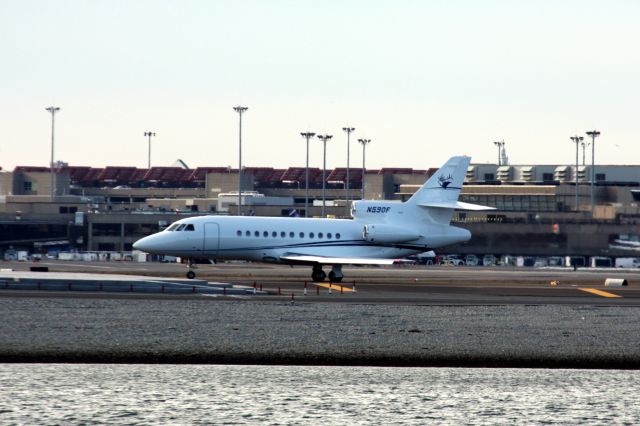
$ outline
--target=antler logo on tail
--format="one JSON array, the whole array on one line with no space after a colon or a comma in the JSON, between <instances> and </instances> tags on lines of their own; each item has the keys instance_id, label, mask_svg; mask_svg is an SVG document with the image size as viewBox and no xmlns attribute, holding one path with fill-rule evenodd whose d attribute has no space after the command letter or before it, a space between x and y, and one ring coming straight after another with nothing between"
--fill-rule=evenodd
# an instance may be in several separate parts
<instances>
[{"instance_id":1,"label":"antler logo on tail","mask_svg":"<svg viewBox=\"0 0 640 426\"><path fill-rule=\"evenodd\" d=\"M452 175L450 173L448 176L440 175L438 178L439 184L442 188L447 189L447 188L451 183L453 179Z\"/></svg>"}]
</instances>

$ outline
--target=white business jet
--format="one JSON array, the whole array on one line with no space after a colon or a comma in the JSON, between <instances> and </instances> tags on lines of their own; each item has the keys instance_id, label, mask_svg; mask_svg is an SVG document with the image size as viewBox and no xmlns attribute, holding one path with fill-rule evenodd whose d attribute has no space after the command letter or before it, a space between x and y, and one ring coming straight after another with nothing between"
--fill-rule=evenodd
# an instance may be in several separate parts
<instances>
[{"instance_id":1,"label":"white business jet","mask_svg":"<svg viewBox=\"0 0 640 426\"><path fill-rule=\"evenodd\" d=\"M472 235L468 230L451 226L450 221L454 210L487 210L492 208L457 201L471 157L457 156L450 158L407 202L362 200L353 202L352 219L331 219L241 216L204 216L181 219L162 231L138 240L132 247L147 253L185 257L189 258L188 278L194 278L193 258L232 259L290 264L304 264L312 266L312 281L324 281L328 275L323 271L323 265L332 265L328 277L331 282L341 282L343 277L342 265L377 265L392 264L395 259L431 250L435 248L468 241Z\"/></svg>"}]
</instances>

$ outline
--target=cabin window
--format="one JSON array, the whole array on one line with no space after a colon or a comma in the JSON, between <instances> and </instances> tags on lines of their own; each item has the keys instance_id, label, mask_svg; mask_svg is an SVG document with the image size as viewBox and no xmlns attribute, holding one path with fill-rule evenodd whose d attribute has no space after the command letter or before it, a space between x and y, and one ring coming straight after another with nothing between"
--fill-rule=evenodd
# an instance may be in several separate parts
<instances>
[{"instance_id":1,"label":"cabin window","mask_svg":"<svg viewBox=\"0 0 640 426\"><path fill-rule=\"evenodd\" d=\"M246 237L250 237L251 235L251 233L248 229L245 233Z\"/></svg>"},{"instance_id":2,"label":"cabin window","mask_svg":"<svg viewBox=\"0 0 640 426\"><path fill-rule=\"evenodd\" d=\"M330 239L332 238L332 233L327 233L327 238Z\"/></svg>"},{"instance_id":3,"label":"cabin window","mask_svg":"<svg viewBox=\"0 0 640 426\"><path fill-rule=\"evenodd\" d=\"M269 235L268 231L263 231L263 237L267 238Z\"/></svg>"},{"instance_id":4,"label":"cabin window","mask_svg":"<svg viewBox=\"0 0 640 426\"><path fill-rule=\"evenodd\" d=\"M194 230L194 225L192 224L188 224L185 228L184 230L187 231L194 231L195 229Z\"/></svg>"},{"instance_id":5,"label":"cabin window","mask_svg":"<svg viewBox=\"0 0 640 426\"><path fill-rule=\"evenodd\" d=\"M319 239L323 238L323 233L321 232L318 233L318 238L321 238Z\"/></svg>"},{"instance_id":6,"label":"cabin window","mask_svg":"<svg viewBox=\"0 0 640 426\"><path fill-rule=\"evenodd\" d=\"M242 231L238 230L237 232L237 236L240 237L242 236Z\"/></svg>"},{"instance_id":7,"label":"cabin window","mask_svg":"<svg viewBox=\"0 0 640 426\"><path fill-rule=\"evenodd\" d=\"M281 238L285 238L286 236L286 234L283 230L280 234Z\"/></svg>"},{"instance_id":8,"label":"cabin window","mask_svg":"<svg viewBox=\"0 0 640 426\"><path fill-rule=\"evenodd\" d=\"M295 234L294 232L290 232L289 235L290 238L294 238Z\"/></svg>"},{"instance_id":9,"label":"cabin window","mask_svg":"<svg viewBox=\"0 0 640 426\"><path fill-rule=\"evenodd\" d=\"M177 231L182 231L185 227L186 225L185 224L181 224L176 230Z\"/></svg>"},{"instance_id":10,"label":"cabin window","mask_svg":"<svg viewBox=\"0 0 640 426\"><path fill-rule=\"evenodd\" d=\"M259 231L255 230L257 231L254 231L254 235L255 237L259 237L260 235Z\"/></svg>"},{"instance_id":11,"label":"cabin window","mask_svg":"<svg viewBox=\"0 0 640 426\"><path fill-rule=\"evenodd\" d=\"M277 237L277 232L275 231L272 232L272 237L275 238Z\"/></svg>"},{"instance_id":12,"label":"cabin window","mask_svg":"<svg viewBox=\"0 0 640 426\"><path fill-rule=\"evenodd\" d=\"M336 233L335 237L336 239L340 239L341 238L340 233Z\"/></svg>"},{"instance_id":13,"label":"cabin window","mask_svg":"<svg viewBox=\"0 0 640 426\"><path fill-rule=\"evenodd\" d=\"M304 238L305 235L304 232L300 232L299 235L300 238Z\"/></svg>"}]
</instances>

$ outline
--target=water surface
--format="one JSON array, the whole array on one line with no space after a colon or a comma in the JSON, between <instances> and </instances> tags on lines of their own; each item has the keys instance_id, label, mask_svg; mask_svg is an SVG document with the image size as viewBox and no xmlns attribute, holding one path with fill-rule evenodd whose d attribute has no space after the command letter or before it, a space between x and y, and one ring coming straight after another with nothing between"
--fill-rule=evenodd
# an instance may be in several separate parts
<instances>
[{"instance_id":1,"label":"water surface","mask_svg":"<svg viewBox=\"0 0 640 426\"><path fill-rule=\"evenodd\" d=\"M0 364L0 424L319 424L533 424L640 424L640 405L637 401L640 388L640 373L634 371L513 369L317 367L192 365Z\"/></svg>"}]
</instances>

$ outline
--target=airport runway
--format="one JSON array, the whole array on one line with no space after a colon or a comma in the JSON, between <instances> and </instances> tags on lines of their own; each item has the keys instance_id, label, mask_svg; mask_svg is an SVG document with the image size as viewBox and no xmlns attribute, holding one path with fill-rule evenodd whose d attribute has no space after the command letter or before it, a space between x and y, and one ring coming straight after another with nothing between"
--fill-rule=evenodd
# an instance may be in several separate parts
<instances>
[{"instance_id":1,"label":"airport runway","mask_svg":"<svg viewBox=\"0 0 640 426\"><path fill-rule=\"evenodd\" d=\"M342 284L314 283L309 279L310 267L241 263L222 263L214 265L198 265L197 279L262 289L270 295L245 296L252 299L271 300L293 299L302 302L320 302L398 304L452 305L569 304L615 306L640 306L640 270L604 270L556 268L538 269L531 268L443 267L408 265L388 267L344 268L345 279ZM23 262L4 262L1 267L25 272L33 265L48 267L52 271L72 274L79 272L97 274L120 274L163 278L182 278L187 268L183 265L163 263L92 262L42 261L34 264ZM604 287L605 278L625 278L630 285L623 287ZM0 297L14 295L34 296L33 291L21 292L0 292ZM81 297L120 297L113 294L82 294ZM52 296L63 297L71 294L56 292Z\"/></svg>"}]
</instances>

